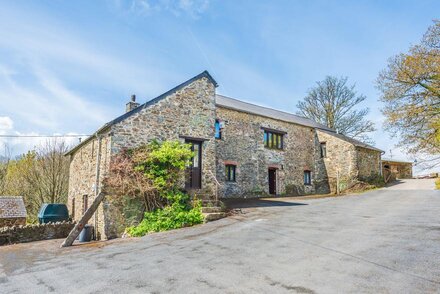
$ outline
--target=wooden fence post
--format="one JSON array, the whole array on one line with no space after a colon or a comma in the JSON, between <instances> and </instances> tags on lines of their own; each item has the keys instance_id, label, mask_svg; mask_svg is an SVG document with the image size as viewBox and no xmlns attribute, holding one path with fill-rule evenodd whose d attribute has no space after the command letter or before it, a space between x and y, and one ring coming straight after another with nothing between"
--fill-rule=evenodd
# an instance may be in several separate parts
<instances>
[{"instance_id":1,"label":"wooden fence post","mask_svg":"<svg viewBox=\"0 0 440 294\"><path fill-rule=\"evenodd\" d=\"M93 215L99 206L99 205L102 201L106 195L102 192L100 192L94 200L92 204L87 210L79 221L75 226L61 245L61 247L67 247L72 245L74 241L78 236L84 227Z\"/></svg>"}]
</instances>

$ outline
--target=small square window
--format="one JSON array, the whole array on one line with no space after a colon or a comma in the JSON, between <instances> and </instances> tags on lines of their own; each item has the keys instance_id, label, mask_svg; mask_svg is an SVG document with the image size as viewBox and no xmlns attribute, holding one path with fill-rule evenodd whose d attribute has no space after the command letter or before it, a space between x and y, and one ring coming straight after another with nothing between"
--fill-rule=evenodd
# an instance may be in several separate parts
<instances>
[{"instance_id":1,"label":"small square window","mask_svg":"<svg viewBox=\"0 0 440 294\"><path fill-rule=\"evenodd\" d=\"M321 142L320 145L320 150L321 158L323 158L327 157L326 150L326 142Z\"/></svg>"},{"instance_id":2,"label":"small square window","mask_svg":"<svg viewBox=\"0 0 440 294\"><path fill-rule=\"evenodd\" d=\"M304 184L307 185L311 185L311 171L304 171Z\"/></svg>"},{"instance_id":3,"label":"small square window","mask_svg":"<svg viewBox=\"0 0 440 294\"><path fill-rule=\"evenodd\" d=\"M225 167L226 181L233 182L237 181L236 180L236 166L234 165L226 165Z\"/></svg>"}]
</instances>

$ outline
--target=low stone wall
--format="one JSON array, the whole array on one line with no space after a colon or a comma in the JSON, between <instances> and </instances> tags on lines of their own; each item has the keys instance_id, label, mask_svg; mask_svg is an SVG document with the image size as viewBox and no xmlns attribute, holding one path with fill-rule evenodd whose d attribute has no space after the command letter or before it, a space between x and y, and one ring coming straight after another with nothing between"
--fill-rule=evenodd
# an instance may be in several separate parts
<instances>
[{"instance_id":1,"label":"low stone wall","mask_svg":"<svg viewBox=\"0 0 440 294\"><path fill-rule=\"evenodd\" d=\"M5 227L17 226L26 224L26 217L19 217L15 218L1 218L0 221L0 228Z\"/></svg>"},{"instance_id":2,"label":"low stone wall","mask_svg":"<svg viewBox=\"0 0 440 294\"><path fill-rule=\"evenodd\" d=\"M29 242L43 240L54 239L59 238L63 238L67 237L69 233L73 228L75 224L74 222L55 222L57 223L40 224L20 226L6 227L0 228L0 246L9 244Z\"/></svg>"}]
</instances>

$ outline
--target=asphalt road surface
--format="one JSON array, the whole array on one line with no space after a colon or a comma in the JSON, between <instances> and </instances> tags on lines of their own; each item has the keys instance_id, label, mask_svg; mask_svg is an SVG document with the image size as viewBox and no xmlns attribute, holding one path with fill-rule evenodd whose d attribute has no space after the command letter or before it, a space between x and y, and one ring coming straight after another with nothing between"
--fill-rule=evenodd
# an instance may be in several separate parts
<instances>
[{"instance_id":1,"label":"asphalt road surface","mask_svg":"<svg viewBox=\"0 0 440 294\"><path fill-rule=\"evenodd\" d=\"M204 225L151 235L142 238L124 239L58 249L61 239L0 247L0 293L227 293L440 293L440 191L433 190L434 180L408 180L393 186L359 195L317 199L288 199L242 203L243 213Z\"/></svg>"}]
</instances>

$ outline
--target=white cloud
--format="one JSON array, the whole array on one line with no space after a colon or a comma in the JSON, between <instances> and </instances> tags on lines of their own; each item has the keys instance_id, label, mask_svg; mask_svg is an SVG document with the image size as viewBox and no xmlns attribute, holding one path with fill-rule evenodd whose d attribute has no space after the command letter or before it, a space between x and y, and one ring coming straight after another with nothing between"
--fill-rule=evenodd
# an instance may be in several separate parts
<instances>
[{"instance_id":1,"label":"white cloud","mask_svg":"<svg viewBox=\"0 0 440 294\"><path fill-rule=\"evenodd\" d=\"M140 15L147 15L151 13L165 11L170 12L176 16L184 15L188 15L194 18L197 18L207 10L209 6L209 0L133 0L128 3L121 1L116 0L110 3L117 9L125 13L129 12L134 13Z\"/></svg>"},{"instance_id":2,"label":"white cloud","mask_svg":"<svg viewBox=\"0 0 440 294\"><path fill-rule=\"evenodd\" d=\"M208 9L209 5L209 1L207 0L180 0L178 3L178 7L189 14L194 17L197 17L203 13Z\"/></svg>"},{"instance_id":3,"label":"white cloud","mask_svg":"<svg viewBox=\"0 0 440 294\"><path fill-rule=\"evenodd\" d=\"M7 116L0 116L0 134L5 134L6 132L7 131L12 129L13 127L13 122L11 118Z\"/></svg>"}]
</instances>

